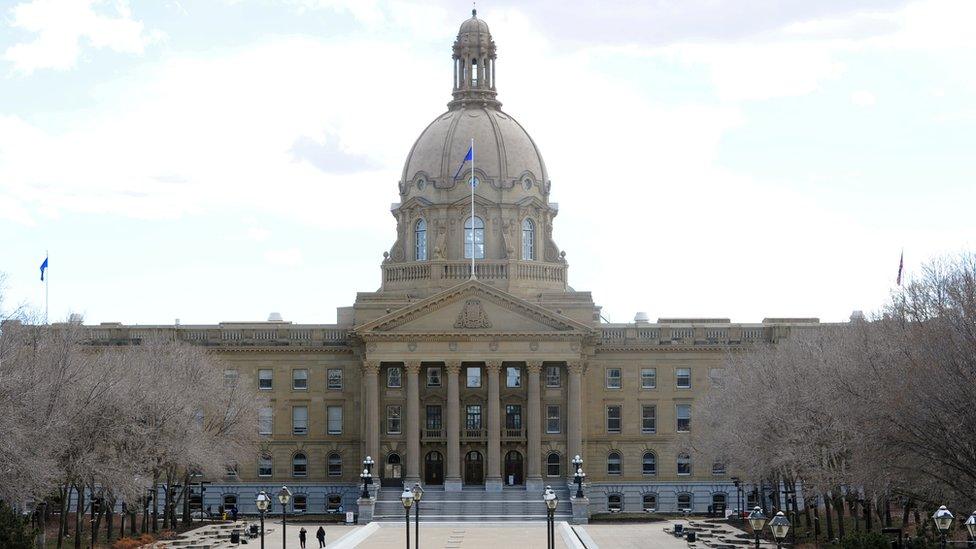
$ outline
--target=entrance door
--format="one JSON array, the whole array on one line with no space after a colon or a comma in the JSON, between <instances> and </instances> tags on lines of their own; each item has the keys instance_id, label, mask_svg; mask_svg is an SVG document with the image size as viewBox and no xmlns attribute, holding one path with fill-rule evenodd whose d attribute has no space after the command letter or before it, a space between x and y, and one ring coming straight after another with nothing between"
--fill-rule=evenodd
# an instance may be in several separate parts
<instances>
[{"instance_id":1,"label":"entrance door","mask_svg":"<svg viewBox=\"0 0 976 549\"><path fill-rule=\"evenodd\" d=\"M443 485L443 457L441 453L437 451L431 451L425 456L424 475L424 483L428 485Z\"/></svg>"},{"instance_id":2,"label":"entrance door","mask_svg":"<svg viewBox=\"0 0 976 549\"><path fill-rule=\"evenodd\" d=\"M504 463L505 471L504 481L506 485L521 485L524 483L523 472L523 460L522 455L518 452L513 450L506 454Z\"/></svg>"},{"instance_id":3,"label":"entrance door","mask_svg":"<svg viewBox=\"0 0 976 549\"><path fill-rule=\"evenodd\" d=\"M390 453L384 465L383 475L381 479L381 486L392 486L403 487L401 457L396 453Z\"/></svg>"},{"instance_id":4,"label":"entrance door","mask_svg":"<svg viewBox=\"0 0 976 549\"><path fill-rule=\"evenodd\" d=\"M466 454L464 461L464 483L468 485L484 485L484 463L482 454L477 451L471 451Z\"/></svg>"}]
</instances>

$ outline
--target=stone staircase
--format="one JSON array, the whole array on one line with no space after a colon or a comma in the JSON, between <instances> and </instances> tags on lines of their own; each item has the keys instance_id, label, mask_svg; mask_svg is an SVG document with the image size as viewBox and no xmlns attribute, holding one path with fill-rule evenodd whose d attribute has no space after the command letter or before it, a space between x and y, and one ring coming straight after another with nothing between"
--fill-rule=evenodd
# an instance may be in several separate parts
<instances>
[{"instance_id":1,"label":"stone staircase","mask_svg":"<svg viewBox=\"0 0 976 549\"><path fill-rule=\"evenodd\" d=\"M485 522L508 521L545 521L547 514L540 491L527 491L522 487L505 487L501 492L487 492L481 487L465 487L461 492L446 492L439 486L425 487L420 509L420 522ZM403 521L405 516L404 509L400 500L401 488L381 488L377 494L373 520L381 522ZM552 486L558 498L558 505L555 511L555 520L571 520L572 514L569 489L564 486ZM415 512L411 507L411 523Z\"/></svg>"},{"instance_id":2,"label":"stone staircase","mask_svg":"<svg viewBox=\"0 0 976 549\"><path fill-rule=\"evenodd\" d=\"M169 549L225 549L239 546L230 542L232 532L236 530L240 532L242 540L246 538L245 531L250 522L244 521L224 522L210 524L181 534L175 540L163 540L154 543L151 547L165 547ZM273 530L267 527L267 533Z\"/></svg>"}]
</instances>

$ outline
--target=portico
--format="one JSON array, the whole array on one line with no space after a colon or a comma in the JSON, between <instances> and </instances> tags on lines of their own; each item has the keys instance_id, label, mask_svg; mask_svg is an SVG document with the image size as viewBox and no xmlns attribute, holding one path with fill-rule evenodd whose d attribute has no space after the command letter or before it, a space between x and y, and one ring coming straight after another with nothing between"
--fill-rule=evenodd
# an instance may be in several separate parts
<instances>
[{"instance_id":1,"label":"portico","mask_svg":"<svg viewBox=\"0 0 976 549\"><path fill-rule=\"evenodd\" d=\"M483 485L486 491L500 491L504 485L522 485L528 490L540 490L543 485L543 448L558 453L563 464L582 447L582 393L583 351L593 334L590 328L474 279L356 328L355 334L366 345L362 371L366 379L364 419L368 435L363 453L387 459L391 455L405 464L397 480L395 469L381 468L384 483L440 482L436 471L442 467L444 490L455 491L466 485ZM547 429L543 428L545 406L552 414ZM562 465L559 477L564 482L567 466ZM491 328L497 324L506 328L504 332Z\"/></svg>"}]
</instances>

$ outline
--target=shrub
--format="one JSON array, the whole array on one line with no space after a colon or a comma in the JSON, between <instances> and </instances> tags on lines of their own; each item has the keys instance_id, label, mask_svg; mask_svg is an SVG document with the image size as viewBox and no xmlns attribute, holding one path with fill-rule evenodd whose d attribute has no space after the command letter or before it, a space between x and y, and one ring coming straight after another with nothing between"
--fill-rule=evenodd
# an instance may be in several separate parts
<instances>
[{"instance_id":1,"label":"shrub","mask_svg":"<svg viewBox=\"0 0 976 549\"><path fill-rule=\"evenodd\" d=\"M888 549L890 546L890 540L885 535L875 532L865 532L863 533L856 533L850 534L844 537L841 543L842 549Z\"/></svg>"},{"instance_id":2,"label":"shrub","mask_svg":"<svg viewBox=\"0 0 976 549\"><path fill-rule=\"evenodd\" d=\"M34 532L28 525L26 520L4 502L0 500L0 547L7 549L32 549Z\"/></svg>"}]
</instances>

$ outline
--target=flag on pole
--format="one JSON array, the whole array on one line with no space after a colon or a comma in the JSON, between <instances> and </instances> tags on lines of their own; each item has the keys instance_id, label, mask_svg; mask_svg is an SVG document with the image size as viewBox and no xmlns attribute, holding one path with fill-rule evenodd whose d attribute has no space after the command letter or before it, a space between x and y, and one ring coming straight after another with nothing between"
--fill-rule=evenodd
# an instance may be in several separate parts
<instances>
[{"instance_id":1,"label":"flag on pole","mask_svg":"<svg viewBox=\"0 0 976 549\"><path fill-rule=\"evenodd\" d=\"M473 161L473 145L468 150L466 155L459 166L454 179L457 180L465 164L469 161Z\"/></svg>"},{"instance_id":2,"label":"flag on pole","mask_svg":"<svg viewBox=\"0 0 976 549\"><path fill-rule=\"evenodd\" d=\"M40 266L41 277L41 281L44 281L45 273L48 267L48 259L47 256Z\"/></svg>"},{"instance_id":3,"label":"flag on pole","mask_svg":"<svg viewBox=\"0 0 976 549\"><path fill-rule=\"evenodd\" d=\"M903 262L904 254L902 249L898 270L896 282L898 286L901 286L902 280L903 266Z\"/></svg>"}]
</instances>

